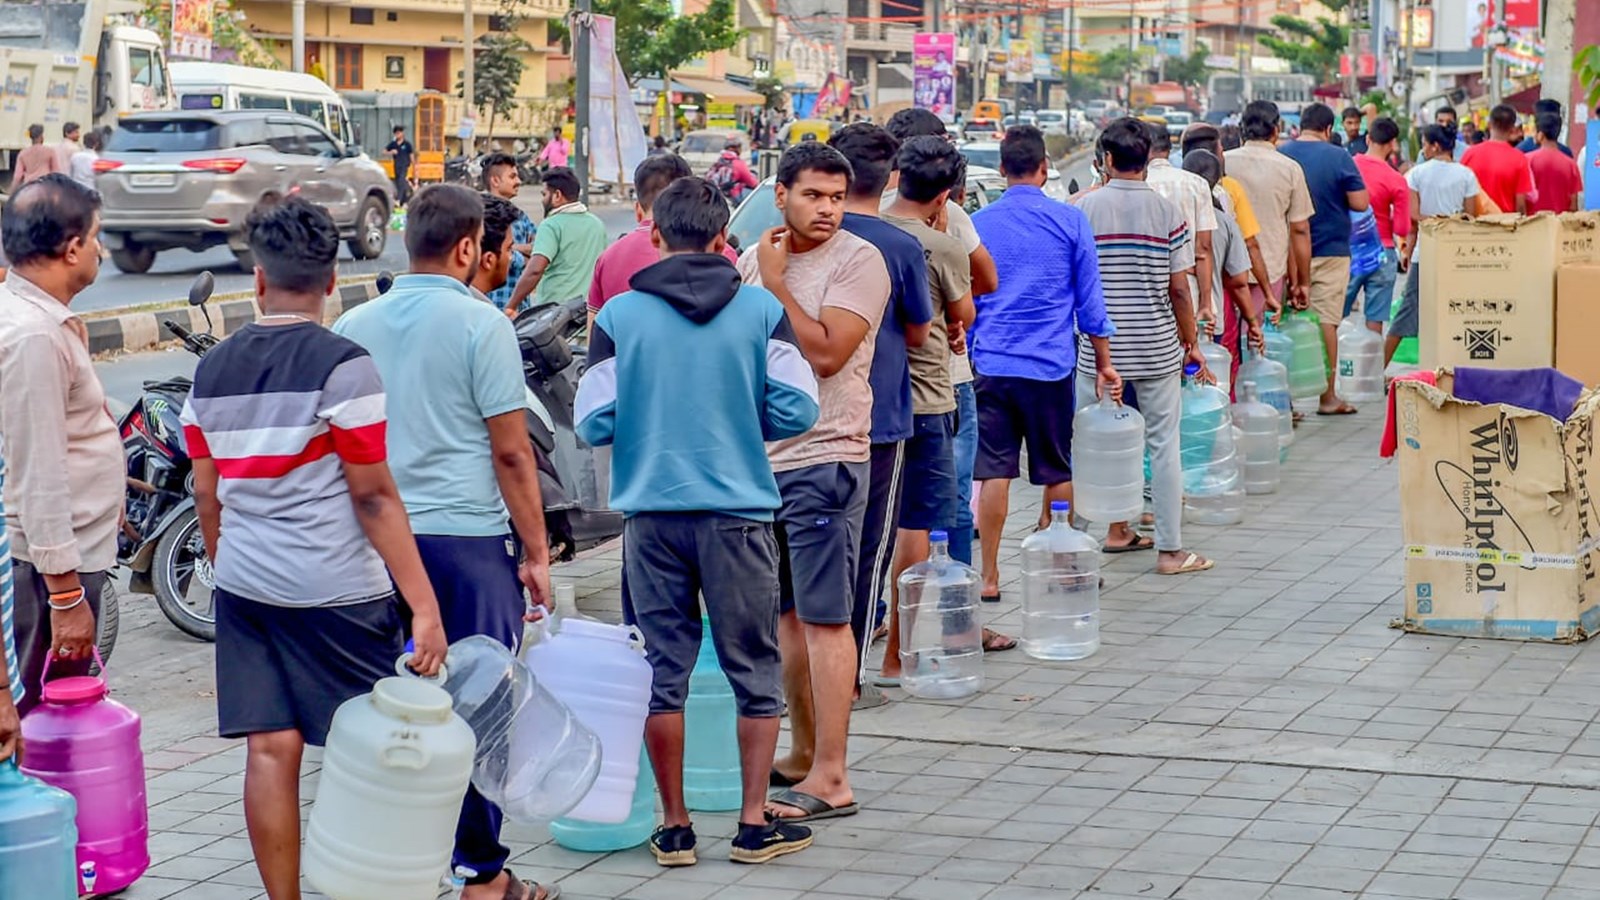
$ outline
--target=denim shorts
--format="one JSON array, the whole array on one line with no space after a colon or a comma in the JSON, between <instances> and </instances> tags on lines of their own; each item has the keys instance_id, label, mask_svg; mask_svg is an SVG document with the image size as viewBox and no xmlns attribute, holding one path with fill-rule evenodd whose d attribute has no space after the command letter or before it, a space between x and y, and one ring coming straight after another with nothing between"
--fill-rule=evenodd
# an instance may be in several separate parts
<instances>
[{"instance_id":1,"label":"denim shorts","mask_svg":"<svg viewBox=\"0 0 1600 900\"><path fill-rule=\"evenodd\" d=\"M915 415L914 435L905 442L904 496L899 525L905 530L930 531L953 522L959 494L956 478L954 443L956 431L955 412L943 414Z\"/></svg>"},{"instance_id":2,"label":"denim shorts","mask_svg":"<svg viewBox=\"0 0 1600 900\"><path fill-rule=\"evenodd\" d=\"M1363 317L1370 322L1385 322L1389 320L1398 272L1398 258L1395 249L1385 248L1380 267L1366 275L1352 278L1346 292L1343 315L1350 316L1357 298L1364 290Z\"/></svg>"}]
</instances>

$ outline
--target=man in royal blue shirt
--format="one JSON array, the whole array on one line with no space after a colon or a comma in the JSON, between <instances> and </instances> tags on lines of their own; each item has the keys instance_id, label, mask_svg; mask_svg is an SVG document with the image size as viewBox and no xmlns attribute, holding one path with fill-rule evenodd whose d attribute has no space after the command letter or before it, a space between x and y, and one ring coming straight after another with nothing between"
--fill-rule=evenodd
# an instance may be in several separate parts
<instances>
[{"instance_id":1,"label":"man in royal blue shirt","mask_svg":"<svg viewBox=\"0 0 1600 900\"><path fill-rule=\"evenodd\" d=\"M1536 123L1541 115L1548 113L1561 117L1562 109L1560 102L1554 99L1542 98L1534 102L1534 118ZM1530 154L1542 149L1543 145L1536 139L1537 128L1534 134L1530 134L1517 145L1517 149ZM1554 138L1551 142L1556 149L1569 158L1574 158L1574 154L1570 147Z\"/></svg>"},{"instance_id":2,"label":"man in royal blue shirt","mask_svg":"<svg viewBox=\"0 0 1600 900\"><path fill-rule=\"evenodd\" d=\"M983 568L983 600L999 600L998 551L1008 507L1009 482L1020 475L1020 451L1027 444L1030 483L1046 486L1041 524L1047 524L1050 501L1071 499L1070 447L1072 431L1076 334L1086 335L1095 354L1098 384L1108 389L1120 381L1111 361L1108 339L1114 332L1102 295L1095 237L1083 212L1043 194L1050 164L1042 133L1032 125L1009 128L1001 144L1001 167L1009 186L1003 197L973 215L974 225L993 256L999 273L999 289L976 298L977 318L971 333L978 406L979 449L973 475L981 484L979 522Z\"/></svg>"}]
</instances>

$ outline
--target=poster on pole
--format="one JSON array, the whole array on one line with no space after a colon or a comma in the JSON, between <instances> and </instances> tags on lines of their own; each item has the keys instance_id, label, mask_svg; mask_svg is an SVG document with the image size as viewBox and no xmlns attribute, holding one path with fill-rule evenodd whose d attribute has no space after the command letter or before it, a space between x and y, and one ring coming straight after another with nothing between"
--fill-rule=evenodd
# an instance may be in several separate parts
<instances>
[{"instance_id":1,"label":"poster on pole","mask_svg":"<svg viewBox=\"0 0 1600 900\"><path fill-rule=\"evenodd\" d=\"M952 33L917 33L913 40L914 82L914 98L916 107L931 110L948 124L955 120L955 75L956 35Z\"/></svg>"},{"instance_id":2,"label":"poster on pole","mask_svg":"<svg viewBox=\"0 0 1600 900\"><path fill-rule=\"evenodd\" d=\"M851 100L852 84L848 78L837 73L830 73L817 95L813 111L813 116L820 118L847 117Z\"/></svg>"},{"instance_id":3,"label":"poster on pole","mask_svg":"<svg viewBox=\"0 0 1600 900\"><path fill-rule=\"evenodd\" d=\"M207 60L212 59L214 16L212 0L172 0L173 18L171 30L171 54L172 58Z\"/></svg>"},{"instance_id":4,"label":"poster on pole","mask_svg":"<svg viewBox=\"0 0 1600 900\"><path fill-rule=\"evenodd\" d=\"M635 110L629 85L615 52L615 18L596 15L593 19L591 38L588 154L590 181L622 185L630 182L634 170L648 153L647 141L642 124Z\"/></svg>"},{"instance_id":5,"label":"poster on pole","mask_svg":"<svg viewBox=\"0 0 1600 900\"><path fill-rule=\"evenodd\" d=\"M1005 81L1011 84L1034 83L1033 53L1029 42L1017 39L1011 39L1006 50Z\"/></svg>"}]
</instances>

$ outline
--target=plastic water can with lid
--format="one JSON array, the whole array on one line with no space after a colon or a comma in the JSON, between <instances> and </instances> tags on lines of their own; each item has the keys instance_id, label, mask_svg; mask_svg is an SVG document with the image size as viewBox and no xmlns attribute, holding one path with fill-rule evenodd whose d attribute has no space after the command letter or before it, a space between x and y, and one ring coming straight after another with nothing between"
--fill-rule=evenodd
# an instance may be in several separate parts
<instances>
[{"instance_id":1,"label":"plastic water can with lid","mask_svg":"<svg viewBox=\"0 0 1600 900\"><path fill-rule=\"evenodd\" d=\"M1280 417L1277 410L1259 401L1255 382L1239 385L1238 401L1232 406L1232 416L1238 438L1238 448L1243 460L1244 487L1247 494L1271 494L1278 490L1280 457L1279 438Z\"/></svg>"},{"instance_id":2,"label":"plastic water can with lid","mask_svg":"<svg viewBox=\"0 0 1600 900\"><path fill-rule=\"evenodd\" d=\"M316 797L308 822L302 860L305 877L316 889L334 900L434 900L441 874L448 868L461 806L473 769L475 743L471 728L452 711L450 695L440 687L410 676L379 679L371 691L340 704L330 727Z\"/></svg>"},{"instance_id":3,"label":"plastic water can with lid","mask_svg":"<svg viewBox=\"0 0 1600 900\"><path fill-rule=\"evenodd\" d=\"M1287 370L1280 362L1251 354L1241 365L1237 377L1237 385L1253 384L1256 388L1258 399L1278 412L1279 416L1278 447L1280 463L1287 461L1289 450L1294 441L1294 434L1292 401L1288 387Z\"/></svg>"},{"instance_id":4,"label":"plastic water can with lid","mask_svg":"<svg viewBox=\"0 0 1600 900\"><path fill-rule=\"evenodd\" d=\"M1070 525L1070 504L1064 501L1051 502L1051 526L1030 536L1022 542L1023 597L1022 602L1023 628L1021 647L1028 656L1046 660L1078 660L1092 655L1099 647L1099 579L1100 547L1094 539Z\"/></svg>"},{"instance_id":5,"label":"plastic water can with lid","mask_svg":"<svg viewBox=\"0 0 1600 900\"><path fill-rule=\"evenodd\" d=\"M1143 484L1144 419L1137 409L1117 403L1107 396L1096 403L1084 407L1074 414L1072 456L1076 510L1079 516L1092 522L1109 523L1138 519L1144 509Z\"/></svg>"},{"instance_id":6,"label":"plastic water can with lid","mask_svg":"<svg viewBox=\"0 0 1600 900\"><path fill-rule=\"evenodd\" d=\"M1368 328L1364 317L1357 313L1345 323L1349 328L1342 325L1339 334L1338 372L1336 381L1338 392L1345 399L1360 402L1374 402L1385 398L1383 348L1384 342L1382 336Z\"/></svg>"},{"instance_id":7,"label":"plastic water can with lid","mask_svg":"<svg viewBox=\"0 0 1600 900\"><path fill-rule=\"evenodd\" d=\"M108 697L107 683L101 677L79 676L58 679L44 683L40 702L22 721L22 736L26 746L21 772L67 792L77 801L77 831L76 860L80 893L90 893L87 882L92 875L95 893L109 893L131 886L149 867L147 798L138 714Z\"/></svg>"},{"instance_id":8,"label":"plastic water can with lid","mask_svg":"<svg viewBox=\"0 0 1600 900\"><path fill-rule=\"evenodd\" d=\"M1239 466L1236 458L1228 397L1219 388L1199 381L1199 365L1191 363L1186 367L1181 396L1180 441L1185 508L1190 520L1199 524L1233 524L1242 521L1244 494Z\"/></svg>"},{"instance_id":9,"label":"plastic water can with lid","mask_svg":"<svg viewBox=\"0 0 1600 900\"><path fill-rule=\"evenodd\" d=\"M77 805L69 793L22 774L12 759L0 764L0 897L36 900L75 900L79 893L79 877L76 862L77 831L74 822Z\"/></svg>"},{"instance_id":10,"label":"plastic water can with lid","mask_svg":"<svg viewBox=\"0 0 1600 900\"><path fill-rule=\"evenodd\" d=\"M697 811L725 811L741 809L742 804L742 778L737 737L737 712L733 692L716 655L709 618L703 617L700 648L696 664L691 674L685 707L684 798L689 809Z\"/></svg>"},{"instance_id":11,"label":"plastic water can with lid","mask_svg":"<svg viewBox=\"0 0 1600 900\"><path fill-rule=\"evenodd\" d=\"M1231 394L1231 384L1233 357L1226 347L1205 336L1202 328L1199 348L1202 356L1206 361L1206 367L1217 380L1217 386L1226 394Z\"/></svg>"},{"instance_id":12,"label":"plastic water can with lid","mask_svg":"<svg viewBox=\"0 0 1600 900\"><path fill-rule=\"evenodd\" d=\"M451 695L453 708L474 732L476 748L472 785L513 820L540 825L568 812L584 797L598 775L601 759L600 741L566 707L539 684L527 667L496 639L477 634L450 645L447 658L448 677L440 685Z\"/></svg>"},{"instance_id":13,"label":"plastic water can with lid","mask_svg":"<svg viewBox=\"0 0 1600 900\"><path fill-rule=\"evenodd\" d=\"M901 686L914 697L948 699L969 696L981 689L983 677L983 645L979 606L982 582L976 570L951 558L946 531L931 532L930 558L909 567L899 578L900 659L903 667Z\"/></svg>"},{"instance_id":14,"label":"plastic water can with lid","mask_svg":"<svg viewBox=\"0 0 1600 900\"><path fill-rule=\"evenodd\" d=\"M1383 264L1384 248L1380 238L1374 213L1370 208L1366 210L1349 212L1351 228L1350 247L1350 273L1352 278L1360 278L1378 270Z\"/></svg>"},{"instance_id":15,"label":"plastic water can with lid","mask_svg":"<svg viewBox=\"0 0 1600 900\"><path fill-rule=\"evenodd\" d=\"M1288 367L1291 395L1294 401L1307 404L1318 399L1328 388L1327 359L1319 320L1315 313L1298 311L1285 314L1281 331L1292 341L1293 351Z\"/></svg>"},{"instance_id":16,"label":"plastic water can with lid","mask_svg":"<svg viewBox=\"0 0 1600 900\"><path fill-rule=\"evenodd\" d=\"M556 843L567 849L584 852L613 852L642 845L651 835L657 823L655 805L656 783L647 755L641 745L637 758L637 774L628 816L620 823L600 823L571 818L560 818L549 824L549 830Z\"/></svg>"},{"instance_id":17,"label":"plastic water can with lid","mask_svg":"<svg viewBox=\"0 0 1600 900\"><path fill-rule=\"evenodd\" d=\"M537 680L599 738L602 750L601 770L593 786L568 817L598 823L621 823L628 819L633 798L653 676L641 635L635 628L574 617L563 617L555 631L549 631L549 617L539 620L541 639L526 650L525 661Z\"/></svg>"}]
</instances>

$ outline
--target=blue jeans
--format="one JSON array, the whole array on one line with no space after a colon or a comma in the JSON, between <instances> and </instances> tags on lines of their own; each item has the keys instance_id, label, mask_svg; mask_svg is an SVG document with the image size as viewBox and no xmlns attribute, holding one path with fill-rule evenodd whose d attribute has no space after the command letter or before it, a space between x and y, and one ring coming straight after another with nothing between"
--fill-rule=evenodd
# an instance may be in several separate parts
<instances>
[{"instance_id":1,"label":"blue jeans","mask_svg":"<svg viewBox=\"0 0 1600 900\"><path fill-rule=\"evenodd\" d=\"M1347 288L1343 315L1349 316L1358 297L1364 289L1365 295L1363 304L1364 318L1370 322L1388 322L1398 271L1398 256L1393 248L1385 248L1380 266L1372 272L1360 277L1352 277Z\"/></svg>"},{"instance_id":2,"label":"blue jeans","mask_svg":"<svg viewBox=\"0 0 1600 900\"><path fill-rule=\"evenodd\" d=\"M973 559L974 518L971 509L973 474L978 441L977 428L977 408L974 384L970 382L955 385L957 429L954 445L955 464L958 495L954 521L948 529L952 557L971 566Z\"/></svg>"}]
</instances>

